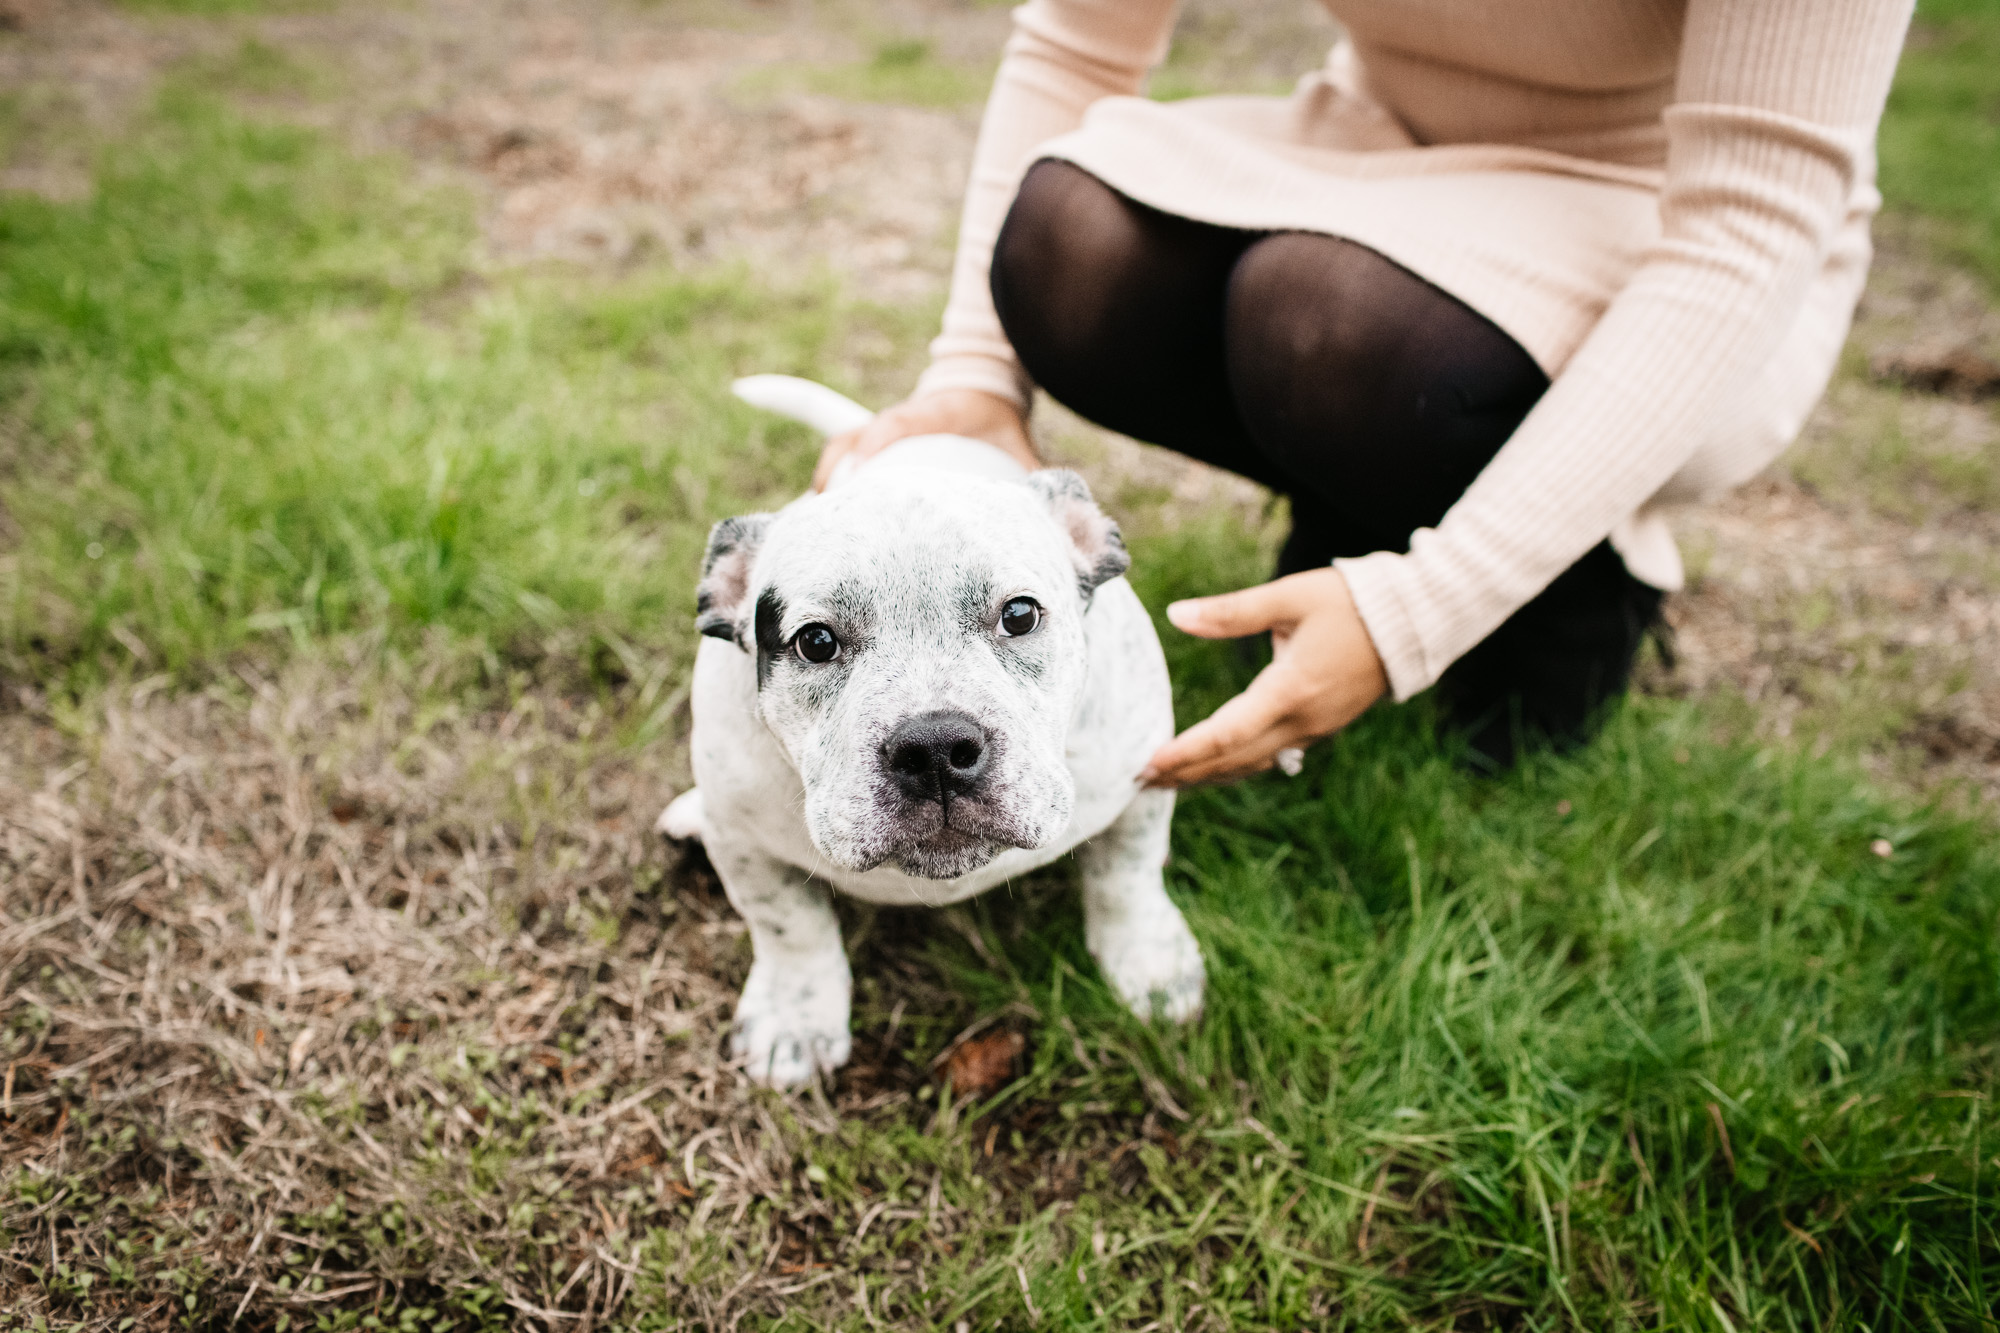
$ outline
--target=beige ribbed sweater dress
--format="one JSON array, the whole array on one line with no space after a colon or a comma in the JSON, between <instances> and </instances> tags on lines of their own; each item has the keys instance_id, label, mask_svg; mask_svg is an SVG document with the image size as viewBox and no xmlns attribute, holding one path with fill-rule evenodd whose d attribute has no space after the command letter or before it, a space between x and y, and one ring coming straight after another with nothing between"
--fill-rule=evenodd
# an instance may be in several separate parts
<instances>
[{"instance_id":1,"label":"beige ribbed sweater dress","mask_svg":"<svg viewBox=\"0 0 2000 1333\"><path fill-rule=\"evenodd\" d=\"M1522 344L1554 380L1540 404L1437 527L1415 533L1410 550L1339 561L1399 700L1417 693L1607 534L1637 577L1669 590L1681 582L1680 558L1656 506L1715 493L1751 477L1792 441L1832 374L1869 262L1868 222L1875 210L1873 140L1912 4L1901 0L1327 0L1348 35L1289 98L1218 97L1163 104L1137 97L1148 70L1164 56L1174 17L1173 0L1030 0L1018 12L977 143L945 325L917 390L972 386L1025 405L1030 387L995 318L987 283L992 245L1025 169L1042 156L1068 159L1129 196L1170 213L1231 227L1327 232L1370 246L1478 309Z\"/></svg>"}]
</instances>

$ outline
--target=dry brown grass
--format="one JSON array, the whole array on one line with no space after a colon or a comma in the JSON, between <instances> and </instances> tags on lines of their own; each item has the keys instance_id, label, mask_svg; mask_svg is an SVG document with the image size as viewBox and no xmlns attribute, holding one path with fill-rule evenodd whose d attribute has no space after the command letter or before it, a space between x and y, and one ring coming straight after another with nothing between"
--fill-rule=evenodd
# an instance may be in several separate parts
<instances>
[{"instance_id":1,"label":"dry brown grass","mask_svg":"<svg viewBox=\"0 0 2000 1333\"><path fill-rule=\"evenodd\" d=\"M742 928L698 855L685 861L649 831L676 778L624 743L605 703L527 692L505 708L442 704L437 681L372 670L353 661L315 660L187 697L145 680L58 716L30 693L0 719L0 989L8 997L0 1177L25 1182L0 1205L0 1309L84 1328L167 1327L191 1309L197 1326L245 1327L429 1307L458 1327L485 1322L579 1328L634 1307L710 1329L795 1306L809 1289L846 1305L858 1273L875 1310L904 1317L948 1309L955 1293L930 1286L961 1230L1078 1189L1079 1165L1033 1188L1045 1164L998 1137L1054 1115L1034 1104L962 1136L948 1095L924 1109L971 1008L925 953L939 931L985 947L965 916L855 913L869 1025L835 1091L786 1102L751 1089L721 1057L721 1038L748 958ZM887 1179L826 1176L852 1136L915 1117L952 1145L947 1160L907 1160ZM1089 1113L1084 1155L1138 1171L1132 1148L1172 1135L1103 1106ZM1021 1188L1014 1203L974 1179L974 1165Z\"/></svg>"},{"instance_id":2,"label":"dry brown grass","mask_svg":"<svg viewBox=\"0 0 2000 1333\"><path fill-rule=\"evenodd\" d=\"M324 665L181 699L138 686L59 737L30 714L9 717L0 778L0 874L8 883L0 963L17 1043L7 1066L5 1170L24 1166L53 1186L45 1201L10 1200L5 1285L21 1300L78 1250L104 1253L136 1228L169 1238L170 1275L146 1271L91 1322L115 1323L122 1309L155 1316L186 1287L221 1282L242 1293L239 1313L302 1309L403 1281L396 1265L286 1230L285 1218L338 1206L357 1221L402 1213L406 1237L437 1248L432 1275L498 1271L515 1308L608 1309L632 1284L632 1247L655 1208L698 1194L706 1212L727 1207L783 1160L782 1137L755 1132L720 1175L688 1139L688 1125L730 1119L769 1128L715 1058L738 928L708 892L663 893L663 854L646 833L664 782L591 744L602 714L558 698L526 696L505 712L420 717L394 688L358 689ZM412 1175L411 1165L489 1144L515 1159L553 1158L489 1182ZM546 1189L574 1189L576 1222L553 1247L509 1212ZM78 1192L109 1191L151 1207L145 1219L80 1204ZM475 1062L500 1100L466 1110L459 1073ZM663 1123L644 1103L670 1085L683 1123ZM452 1196L443 1230L429 1226L438 1189ZM202 1254L210 1271L186 1268L181 1251Z\"/></svg>"}]
</instances>

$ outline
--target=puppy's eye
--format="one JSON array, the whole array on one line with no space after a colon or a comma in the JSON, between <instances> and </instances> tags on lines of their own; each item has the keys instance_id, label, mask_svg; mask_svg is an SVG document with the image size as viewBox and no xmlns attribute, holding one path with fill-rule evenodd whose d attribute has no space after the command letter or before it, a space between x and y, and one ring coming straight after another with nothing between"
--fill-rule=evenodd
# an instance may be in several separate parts
<instances>
[{"instance_id":1,"label":"puppy's eye","mask_svg":"<svg viewBox=\"0 0 2000 1333\"><path fill-rule=\"evenodd\" d=\"M833 660L839 653L840 643L834 632L825 624L809 624L798 631L793 640L794 650L803 661L812 664L822 664Z\"/></svg>"},{"instance_id":2,"label":"puppy's eye","mask_svg":"<svg viewBox=\"0 0 2000 1333\"><path fill-rule=\"evenodd\" d=\"M1009 637L1025 636L1037 629L1041 621L1042 609L1032 598L1013 598L1003 606L999 624L1001 635Z\"/></svg>"}]
</instances>

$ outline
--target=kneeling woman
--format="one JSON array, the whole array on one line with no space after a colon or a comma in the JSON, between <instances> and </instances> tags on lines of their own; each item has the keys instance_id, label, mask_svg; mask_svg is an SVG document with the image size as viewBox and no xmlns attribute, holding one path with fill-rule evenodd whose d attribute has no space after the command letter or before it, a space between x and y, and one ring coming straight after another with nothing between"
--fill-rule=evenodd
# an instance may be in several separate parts
<instances>
[{"instance_id":1,"label":"kneeling woman","mask_svg":"<svg viewBox=\"0 0 2000 1333\"><path fill-rule=\"evenodd\" d=\"M1909 0L1441 0L1327 0L1348 35L1290 98L1215 97L1161 105L1136 95L1172 30L1172 0L1032 0L1019 10L977 142L945 327L912 397L830 447L821 468L919 432L980 436L1034 463L1024 421L1033 383L1095 423L1247 476L1289 497L1293 524L1273 583L1169 609L1176 626L1211 638L1273 632L1274 661L1243 694L1160 750L1149 773L1159 785L1228 779L1269 767L1279 752L1337 731L1386 692L1401 701L1439 683L1445 712L1495 764L1511 762L1516 735L1580 741L1605 700L1623 690L1641 640L1682 571L1659 505L1713 495L1754 475L1790 443L1830 378L1870 261L1874 135L1910 12Z\"/></svg>"}]
</instances>

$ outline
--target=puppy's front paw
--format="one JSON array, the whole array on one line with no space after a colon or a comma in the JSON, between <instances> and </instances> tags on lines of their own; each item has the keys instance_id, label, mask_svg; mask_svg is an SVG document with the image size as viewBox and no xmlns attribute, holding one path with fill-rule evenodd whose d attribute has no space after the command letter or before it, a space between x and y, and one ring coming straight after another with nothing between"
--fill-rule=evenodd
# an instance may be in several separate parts
<instances>
[{"instance_id":1,"label":"puppy's front paw","mask_svg":"<svg viewBox=\"0 0 2000 1333\"><path fill-rule=\"evenodd\" d=\"M848 1029L850 983L844 969L780 968L754 963L736 1012L731 1038L731 1054L752 1081L784 1090L809 1083L816 1073L830 1073L848 1061L852 1046Z\"/></svg>"},{"instance_id":2,"label":"puppy's front paw","mask_svg":"<svg viewBox=\"0 0 2000 1333\"><path fill-rule=\"evenodd\" d=\"M1107 981L1128 1006L1142 1018L1162 1017L1180 1024L1200 1015L1205 987L1205 969L1199 946L1178 910L1168 906L1166 910L1103 924L1088 943Z\"/></svg>"},{"instance_id":3,"label":"puppy's front paw","mask_svg":"<svg viewBox=\"0 0 2000 1333\"><path fill-rule=\"evenodd\" d=\"M731 1053L749 1079L777 1089L791 1089L809 1083L816 1073L829 1073L849 1060L851 1042L847 1030L814 1029L792 1017L764 1014L746 1014L740 1005L731 1040Z\"/></svg>"}]
</instances>

